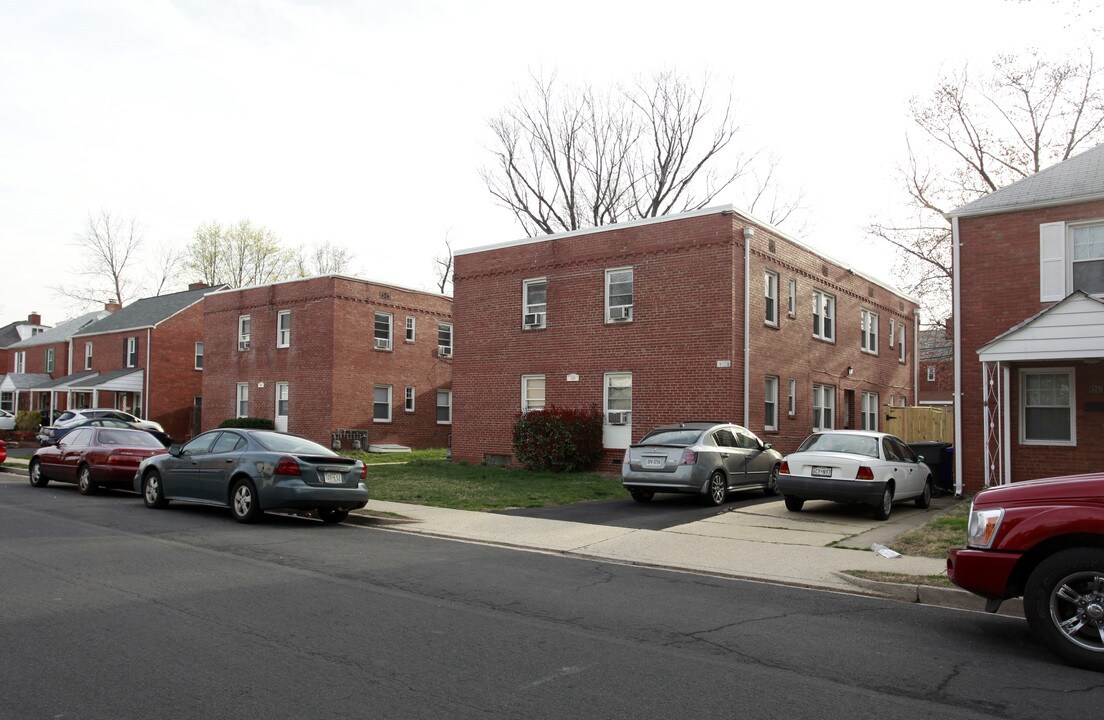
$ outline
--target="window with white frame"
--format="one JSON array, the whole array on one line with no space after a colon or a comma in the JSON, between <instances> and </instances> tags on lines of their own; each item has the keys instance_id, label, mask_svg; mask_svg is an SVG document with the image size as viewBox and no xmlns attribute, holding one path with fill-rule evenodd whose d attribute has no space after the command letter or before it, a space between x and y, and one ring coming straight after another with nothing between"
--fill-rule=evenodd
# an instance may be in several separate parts
<instances>
[{"instance_id":1,"label":"window with white frame","mask_svg":"<svg viewBox=\"0 0 1104 720\"><path fill-rule=\"evenodd\" d=\"M824 340L834 342L835 338L834 330L835 326L835 297L826 293L818 290L813 292L813 310L812 319L813 337Z\"/></svg>"},{"instance_id":2,"label":"window with white frame","mask_svg":"<svg viewBox=\"0 0 1104 720\"><path fill-rule=\"evenodd\" d=\"M878 314L865 309L861 311L861 351L877 354L878 350L878 329L879 318Z\"/></svg>"},{"instance_id":3,"label":"window with white frame","mask_svg":"<svg viewBox=\"0 0 1104 720\"><path fill-rule=\"evenodd\" d=\"M393 318L390 313L376 312L374 316L373 337L374 341L373 348L376 350L392 350L392 324Z\"/></svg>"},{"instance_id":4,"label":"window with white frame","mask_svg":"<svg viewBox=\"0 0 1104 720\"><path fill-rule=\"evenodd\" d=\"M633 305L634 291L633 268L626 268L609 269L605 271L605 322L620 322L631 321L633 317Z\"/></svg>"},{"instance_id":5,"label":"window with white frame","mask_svg":"<svg viewBox=\"0 0 1104 720\"><path fill-rule=\"evenodd\" d=\"M276 344L278 348L287 348L290 346L291 324L291 310L278 311L277 318L277 340Z\"/></svg>"},{"instance_id":6,"label":"window with white frame","mask_svg":"<svg viewBox=\"0 0 1104 720\"><path fill-rule=\"evenodd\" d=\"M282 418L287 418L289 414L289 382L277 382L275 386L276 402L276 416Z\"/></svg>"},{"instance_id":7,"label":"window with white frame","mask_svg":"<svg viewBox=\"0 0 1104 720\"><path fill-rule=\"evenodd\" d=\"M436 394L436 414L437 424L451 424L452 420L451 414L452 408L452 390L438 390Z\"/></svg>"},{"instance_id":8,"label":"window with white frame","mask_svg":"<svg viewBox=\"0 0 1104 720\"><path fill-rule=\"evenodd\" d=\"M1104 222L1085 225L1075 225L1070 228L1072 250L1071 257L1072 288L1091 294L1104 294Z\"/></svg>"},{"instance_id":9,"label":"window with white frame","mask_svg":"<svg viewBox=\"0 0 1104 720\"><path fill-rule=\"evenodd\" d=\"M195 343L195 361L194 368L197 370L203 370L204 348L204 344L201 340Z\"/></svg>"},{"instance_id":10,"label":"window with white frame","mask_svg":"<svg viewBox=\"0 0 1104 720\"><path fill-rule=\"evenodd\" d=\"M522 412L541 410L545 409L546 387L546 379L544 375L522 375Z\"/></svg>"},{"instance_id":11,"label":"window with white frame","mask_svg":"<svg viewBox=\"0 0 1104 720\"><path fill-rule=\"evenodd\" d=\"M14 354L14 373L24 373L26 365L26 351L19 351Z\"/></svg>"},{"instance_id":12,"label":"window with white frame","mask_svg":"<svg viewBox=\"0 0 1104 720\"><path fill-rule=\"evenodd\" d=\"M631 423L632 399L632 373L607 373L606 378L605 399L606 423L610 425L626 425Z\"/></svg>"},{"instance_id":13,"label":"window with white frame","mask_svg":"<svg viewBox=\"0 0 1104 720\"><path fill-rule=\"evenodd\" d=\"M788 415L792 417L796 415L796 408L797 384L796 379L789 379L788 400Z\"/></svg>"},{"instance_id":14,"label":"window with white frame","mask_svg":"<svg viewBox=\"0 0 1104 720\"><path fill-rule=\"evenodd\" d=\"M405 389L405 412L410 413L415 412L415 387L407 386Z\"/></svg>"},{"instance_id":15,"label":"window with white frame","mask_svg":"<svg viewBox=\"0 0 1104 720\"><path fill-rule=\"evenodd\" d=\"M416 332L416 318L412 316L407 316L405 322L405 342L410 343L415 342Z\"/></svg>"},{"instance_id":16,"label":"window with white frame","mask_svg":"<svg viewBox=\"0 0 1104 720\"><path fill-rule=\"evenodd\" d=\"M1074 371L1070 368L1026 369L1020 371L1020 439L1023 444L1076 445L1075 399Z\"/></svg>"},{"instance_id":17,"label":"window with white frame","mask_svg":"<svg viewBox=\"0 0 1104 720\"><path fill-rule=\"evenodd\" d=\"M523 280L523 328L528 329L542 328L546 326L547 304L547 278L542 278Z\"/></svg>"},{"instance_id":18,"label":"window with white frame","mask_svg":"<svg viewBox=\"0 0 1104 720\"><path fill-rule=\"evenodd\" d=\"M834 428L835 386L813 384L813 431L829 429Z\"/></svg>"},{"instance_id":19,"label":"window with white frame","mask_svg":"<svg viewBox=\"0 0 1104 720\"><path fill-rule=\"evenodd\" d=\"M889 333L889 347L891 348L895 347L896 329L895 319L891 318L890 320Z\"/></svg>"},{"instance_id":20,"label":"window with white frame","mask_svg":"<svg viewBox=\"0 0 1104 720\"><path fill-rule=\"evenodd\" d=\"M791 318L796 317L797 309L797 283L796 279L790 279L788 284L789 288L788 305L788 314Z\"/></svg>"},{"instance_id":21,"label":"window with white frame","mask_svg":"<svg viewBox=\"0 0 1104 720\"><path fill-rule=\"evenodd\" d=\"M898 327L898 358L900 363L904 363L906 360L906 329L903 323Z\"/></svg>"},{"instance_id":22,"label":"window with white frame","mask_svg":"<svg viewBox=\"0 0 1104 720\"><path fill-rule=\"evenodd\" d=\"M778 426L778 397L779 381L778 377L770 376L766 376L764 387L764 430L777 430Z\"/></svg>"},{"instance_id":23,"label":"window with white frame","mask_svg":"<svg viewBox=\"0 0 1104 720\"><path fill-rule=\"evenodd\" d=\"M453 326L449 323L438 323L438 356L444 358L450 358L453 354Z\"/></svg>"},{"instance_id":24,"label":"window with white frame","mask_svg":"<svg viewBox=\"0 0 1104 720\"><path fill-rule=\"evenodd\" d=\"M392 387L389 385L376 385L373 389L373 422L391 422L391 399Z\"/></svg>"},{"instance_id":25,"label":"window with white frame","mask_svg":"<svg viewBox=\"0 0 1104 720\"><path fill-rule=\"evenodd\" d=\"M927 382L934 382L936 379L936 369L934 365L927 367Z\"/></svg>"},{"instance_id":26,"label":"window with white frame","mask_svg":"<svg viewBox=\"0 0 1104 720\"><path fill-rule=\"evenodd\" d=\"M0 409L2 409L11 412L15 412L14 403L14 393L5 391L6 392L0 392Z\"/></svg>"},{"instance_id":27,"label":"window with white frame","mask_svg":"<svg viewBox=\"0 0 1104 720\"><path fill-rule=\"evenodd\" d=\"M93 342L85 342L84 370L92 370L93 350Z\"/></svg>"},{"instance_id":28,"label":"window with white frame","mask_svg":"<svg viewBox=\"0 0 1104 720\"><path fill-rule=\"evenodd\" d=\"M249 350L251 338L251 317L248 315L240 315L238 321L238 350L241 351Z\"/></svg>"},{"instance_id":29,"label":"window with white frame","mask_svg":"<svg viewBox=\"0 0 1104 720\"><path fill-rule=\"evenodd\" d=\"M249 416L249 383L237 383L236 406L236 416L240 418Z\"/></svg>"},{"instance_id":30,"label":"window with white frame","mask_svg":"<svg viewBox=\"0 0 1104 720\"><path fill-rule=\"evenodd\" d=\"M770 271L764 271L764 286L765 308L764 322L768 325L778 326L778 305L779 277L777 273Z\"/></svg>"},{"instance_id":31,"label":"window with white frame","mask_svg":"<svg viewBox=\"0 0 1104 720\"><path fill-rule=\"evenodd\" d=\"M125 366L129 368L133 367L137 367L138 361L138 336L125 338L125 353L126 361Z\"/></svg>"},{"instance_id":32,"label":"window with white frame","mask_svg":"<svg viewBox=\"0 0 1104 720\"><path fill-rule=\"evenodd\" d=\"M55 368L55 348L47 348L45 351L45 356L44 361L46 373L52 373Z\"/></svg>"},{"instance_id":33,"label":"window with white frame","mask_svg":"<svg viewBox=\"0 0 1104 720\"><path fill-rule=\"evenodd\" d=\"M862 429L869 431L878 431L879 398L877 393L869 392L863 392L861 402L861 413Z\"/></svg>"}]
</instances>

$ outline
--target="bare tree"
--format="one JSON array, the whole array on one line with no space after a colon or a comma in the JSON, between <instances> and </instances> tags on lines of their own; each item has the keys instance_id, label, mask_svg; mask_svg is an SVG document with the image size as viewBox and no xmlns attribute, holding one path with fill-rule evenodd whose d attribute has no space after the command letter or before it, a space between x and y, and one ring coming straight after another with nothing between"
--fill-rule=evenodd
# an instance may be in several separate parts
<instances>
[{"instance_id":1,"label":"bare tree","mask_svg":"<svg viewBox=\"0 0 1104 720\"><path fill-rule=\"evenodd\" d=\"M572 230L702 208L747 176L757 153L743 151L736 142L740 129L735 120L731 95L715 108L712 103L708 76L697 86L674 72L660 72L633 85L600 92L589 86L561 89L555 79L532 75L532 86L489 122L494 138L493 163L481 172L490 194L513 213L529 236Z\"/></svg>"},{"instance_id":2,"label":"bare tree","mask_svg":"<svg viewBox=\"0 0 1104 720\"><path fill-rule=\"evenodd\" d=\"M234 225L224 227L215 221L198 227L193 240L186 249L183 265L188 272L210 285L229 284L232 288L258 285L288 279L296 275L297 266L295 253L283 246L273 232L263 227L256 227L248 220L243 219Z\"/></svg>"},{"instance_id":3,"label":"bare tree","mask_svg":"<svg viewBox=\"0 0 1104 720\"><path fill-rule=\"evenodd\" d=\"M149 276L152 282L151 293L156 296L160 295L169 290L178 278L184 255L183 249L171 242L160 242L156 249L152 267Z\"/></svg>"},{"instance_id":4,"label":"bare tree","mask_svg":"<svg viewBox=\"0 0 1104 720\"><path fill-rule=\"evenodd\" d=\"M309 249L300 247L296 254L297 271L300 277L307 277L319 275L348 274L350 266L354 258L354 254L346 248L326 241Z\"/></svg>"},{"instance_id":5,"label":"bare tree","mask_svg":"<svg viewBox=\"0 0 1104 720\"><path fill-rule=\"evenodd\" d=\"M54 291L84 307L100 304L107 301L123 304L134 298L140 284L133 276L138 270L139 254L143 244L143 233L134 217L126 220L102 209L96 214L89 213L87 227L77 235L74 242L80 251L79 269L75 272L83 281L55 287Z\"/></svg>"},{"instance_id":6,"label":"bare tree","mask_svg":"<svg viewBox=\"0 0 1104 720\"><path fill-rule=\"evenodd\" d=\"M967 68L943 78L929 97L912 99L910 116L919 130L918 139L906 138L908 159L898 172L907 198L904 211L897 220L874 219L867 232L893 246L898 252L897 269L908 291L920 298L926 323L937 324L949 315L951 305L952 247L951 230L944 216L951 210L1071 156L1104 138L1104 95L1091 51L1081 61L1048 59L1035 52L1022 56L997 56L988 73L974 81Z\"/></svg>"},{"instance_id":7,"label":"bare tree","mask_svg":"<svg viewBox=\"0 0 1104 720\"><path fill-rule=\"evenodd\" d=\"M434 258L434 266L437 285L441 294L445 294L452 282L453 254L449 237L450 231L446 231L446 235L444 240L445 248L445 253Z\"/></svg>"}]
</instances>

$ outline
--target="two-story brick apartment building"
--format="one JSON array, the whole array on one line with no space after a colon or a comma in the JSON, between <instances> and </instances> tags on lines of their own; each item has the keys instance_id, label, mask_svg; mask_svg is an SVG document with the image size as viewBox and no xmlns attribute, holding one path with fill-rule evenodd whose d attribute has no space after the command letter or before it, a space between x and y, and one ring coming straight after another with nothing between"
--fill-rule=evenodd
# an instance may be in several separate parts
<instances>
[{"instance_id":1,"label":"two-story brick apartment building","mask_svg":"<svg viewBox=\"0 0 1104 720\"><path fill-rule=\"evenodd\" d=\"M53 417L54 411L68 409L68 383L81 378L83 374L72 374L72 335L104 317L119 306L109 306L110 309L91 312L68 320L9 346L14 367L19 368L22 375L12 374L0 384L0 390L9 382L15 397L14 405L23 410L38 410L44 420Z\"/></svg>"},{"instance_id":2,"label":"two-story brick apartment building","mask_svg":"<svg viewBox=\"0 0 1104 720\"><path fill-rule=\"evenodd\" d=\"M919 330L919 354L918 358L919 376L917 383L918 405L953 406L954 384L954 362L953 322L946 327L935 327Z\"/></svg>"},{"instance_id":3,"label":"two-story brick apartment building","mask_svg":"<svg viewBox=\"0 0 1104 720\"><path fill-rule=\"evenodd\" d=\"M74 373L92 372L66 385L75 406L115 407L158 422L175 440L184 440L195 432L195 409L202 391L202 374L196 367L203 340L203 299L214 290L198 282L185 291L139 299L72 335Z\"/></svg>"},{"instance_id":4,"label":"two-story brick apartment building","mask_svg":"<svg viewBox=\"0 0 1104 720\"><path fill-rule=\"evenodd\" d=\"M456 400L453 458L473 462L507 462L512 456L512 425L518 412L550 405L579 408L595 405L604 413L604 470L619 462L625 447L659 424L690 420L727 420L742 423L786 453L815 428L880 428L880 406L912 401L917 303L880 282L830 260L774 228L727 206L466 250L455 253L454 295L457 334L454 389Z\"/></svg>"},{"instance_id":5,"label":"two-story brick apartment building","mask_svg":"<svg viewBox=\"0 0 1104 720\"><path fill-rule=\"evenodd\" d=\"M26 321L15 321L0 327L0 386L4 385L8 375L15 371L14 359L9 349L10 346L34 335L45 331L48 327L41 324L41 316L37 313L31 312ZM6 390L0 389L0 409L15 412L15 380L6 383L12 389Z\"/></svg>"},{"instance_id":6,"label":"two-story brick apartment building","mask_svg":"<svg viewBox=\"0 0 1104 720\"><path fill-rule=\"evenodd\" d=\"M956 370L956 470L964 491L973 492L986 486L1055 475L1097 471L1104 468L1104 254L1104 144L965 205L949 214L954 235L955 354Z\"/></svg>"},{"instance_id":7,"label":"two-story brick apartment building","mask_svg":"<svg viewBox=\"0 0 1104 720\"><path fill-rule=\"evenodd\" d=\"M331 275L216 292L206 297L204 311L203 428L214 427L228 418L249 416L273 419L277 428L329 445L333 433L340 430L367 430L369 445L398 444L417 448L446 447L452 429L452 300L447 296L348 277ZM352 434L345 439L344 448L351 447Z\"/></svg>"}]
</instances>

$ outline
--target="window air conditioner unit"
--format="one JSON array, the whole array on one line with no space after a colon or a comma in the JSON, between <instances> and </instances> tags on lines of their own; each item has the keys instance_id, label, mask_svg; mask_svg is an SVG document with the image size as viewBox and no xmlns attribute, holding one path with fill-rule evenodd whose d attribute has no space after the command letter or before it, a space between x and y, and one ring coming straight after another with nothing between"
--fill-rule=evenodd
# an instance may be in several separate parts
<instances>
[{"instance_id":1,"label":"window air conditioner unit","mask_svg":"<svg viewBox=\"0 0 1104 720\"><path fill-rule=\"evenodd\" d=\"M384 350L391 350L391 340L387 338L375 338L374 343L375 349Z\"/></svg>"},{"instance_id":2,"label":"window air conditioner unit","mask_svg":"<svg viewBox=\"0 0 1104 720\"><path fill-rule=\"evenodd\" d=\"M632 306L619 306L610 308L610 317L612 321L628 321L632 319Z\"/></svg>"},{"instance_id":3,"label":"window air conditioner unit","mask_svg":"<svg viewBox=\"0 0 1104 720\"><path fill-rule=\"evenodd\" d=\"M448 346L438 345L438 351L439 357L446 358L452 357L452 348Z\"/></svg>"},{"instance_id":4,"label":"window air conditioner unit","mask_svg":"<svg viewBox=\"0 0 1104 720\"><path fill-rule=\"evenodd\" d=\"M239 339L239 343L238 347L239 351L244 351L250 348L250 339Z\"/></svg>"},{"instance_id":5,"label":"window air conditioner unit","mask_svg":"<svg viewBox=\"0 0 1104 720\"><path fill-rule=\"evenodd\" d=\"M523 323L526 328L535 327L543 327L545 320L545 313L530 313L524 315Z\"/></svg>"},{"instance_id":6,"label":"window air conditioner unit","mask_svg":"<svg viewBox=\"0 0 1104 720\"><path fill-rule=\"evenodd\" d=\"M619 412L612 412L608 413L608 421L610 425L626 425L628 421L629 412L625 411L621 411Z\"/></svg>"}]
</instances>

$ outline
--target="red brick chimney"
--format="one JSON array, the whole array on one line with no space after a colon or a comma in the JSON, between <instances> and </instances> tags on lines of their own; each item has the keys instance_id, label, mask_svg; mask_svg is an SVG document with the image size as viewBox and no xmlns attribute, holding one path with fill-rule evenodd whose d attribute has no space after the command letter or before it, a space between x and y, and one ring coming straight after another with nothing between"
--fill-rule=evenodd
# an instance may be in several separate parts
<instances>
[{"instance_id":1,"label":"red brick chimney","mask_svg":"<svg viewBox=\"0 0 1104 720\"><path fill-rule=\"evenodd\" d=\"M199 282L194 282L189 284L188 290L191 291L202 289L210 287L207 283L201 281Z\"/></svg>"},{"instance_id":2,"label":"red brick chimney","mask_svg":"<svg viewBox=\"0 0 1104 720\"><path fill-rule=\"evenodd\" d=\"M41 325L41 316L39 313L32 311L28 316L28 323L35 325Z\"/></svg>"},{"instance_id":3,"label":"red brick chimney","mask_svg":"<svg viewBox=\"0 0 1104 720\"><path fill-rule=\"evenodd\" d=\"M108 312L112 313L116 312L122 308L121 304L116 302L108 302L104 304L104 309Z\"/></svg>"}]
</instances>

